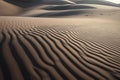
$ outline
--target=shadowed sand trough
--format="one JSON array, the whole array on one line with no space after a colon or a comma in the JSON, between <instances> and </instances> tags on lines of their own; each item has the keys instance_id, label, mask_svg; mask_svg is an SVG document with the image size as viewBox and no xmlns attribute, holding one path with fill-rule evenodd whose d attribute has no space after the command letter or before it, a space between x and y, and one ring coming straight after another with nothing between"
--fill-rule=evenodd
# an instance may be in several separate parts
<instances>
[{"instance_id":1,"label":"shadowed sand trough","mask_svg":"<svg viewBox=\"0 0 120 80\"><path fill-rule=\"evenodd\" d=\"M109 25L110 28L113 24L117 26L120 24L110 20L105 20L105 21L98 19L93 20L95 19L90 20L86 18L87 19L72 19L72 21L68 19L40 18L35 18L13 17L1 17L0 20L0 74L0 80L119 80L120 78L120 53L120 49L116 49L119 47L110 48L111 45L114 45L114 38L118 37L119 39L120 34L115 33L116 27L109 29L108 27L104 27ZM93 26L97 24L102 24L106 23L108 23L100 28L102 29L98 29L99 27L95 26L98 28L94 29L93 28L95 27L90 27L88 26ZM98 37L98 34L102 33L102 30L107 32ZM105 38L104 34L105 35L113 37L110 39ZM94 25L93 24L85 25L89 23L94 23ZM113 35L109 33L114 33L116 36ZM110 41L110 44L105 43ZM95 32L97 33L91 33L91 31ZM89 22L84 22L87 20ZM58 23L53 23L56 21ZM92 37L90 39L89 36L91 36ZM83 31L85 32L87 33L83 33ZM101 44L103 43L104 45Z\"/></svg>"}]
</instances>

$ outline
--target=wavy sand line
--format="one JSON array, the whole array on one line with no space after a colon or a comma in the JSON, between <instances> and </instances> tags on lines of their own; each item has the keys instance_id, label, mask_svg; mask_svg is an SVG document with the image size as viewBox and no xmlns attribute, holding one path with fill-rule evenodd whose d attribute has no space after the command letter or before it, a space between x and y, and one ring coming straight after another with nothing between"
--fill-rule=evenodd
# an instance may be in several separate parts
<instances>
[{"instance_id":1,"label":"wavy sand line","mask_svg":"<svg viewBox=\"0 0 120 80\"><path fill-rule=\"evenodd\" d=\"M3 25L8 22L0 23L1 27L0 42L0 62L0 73L1 79L8 80L60 80L81 80L79 79L86 80L119 80L120 78L119 74L120 72L120 63L117 61L119 57L119 52L108 49L106 49L110 46L104 46L100 44L95 42L82 40L78 38L79 32L72 30L71 32L71 28L75 28L71 26L69 31L69 25L55 25L54 26L50 25L44 26L46 25L36 24L32 21L30 21L36 25L35 27L30 24L26 21L23 21L18 24L14 22L13 25L11 22L13 21L9 21L9 24ZM63 30L65 26L66 26L67 29ZM117 59L114 58L117 57Z\"/></svg>"}]
</instances>

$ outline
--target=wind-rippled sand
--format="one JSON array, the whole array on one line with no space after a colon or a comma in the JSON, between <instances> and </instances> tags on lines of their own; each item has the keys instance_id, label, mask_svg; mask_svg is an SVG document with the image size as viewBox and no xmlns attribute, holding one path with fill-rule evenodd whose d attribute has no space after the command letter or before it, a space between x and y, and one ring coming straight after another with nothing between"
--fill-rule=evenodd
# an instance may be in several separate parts
<instances>
[{"instance_id":1,"label":"wind-rippled sand","mask_svg":"<svg viewBox=\"0 0 120 80\"><path fill-rule=\"evenodd\" d=\"M113 43L114 38L116 38L113 34L112 39L107 39L107 38L102 41L105 34L106 35L111 34L108 37L112 35L111 32L112 33L116 34L116 37L120 35L115 33L116 31L112 29L113 31L109 32L110 29L102 27L100 28L104 28L106 32L107 33L97 37L99 39L94 39L96 35L100 35L97 33L100 33L101 29L96 29L100 27L98 27L94 29L90 27L83 27L88 23L89 23L93 22L94 24L103 23L109 23L105 25L107 25L112 24L117 25L117 23L109 21L93 20L87 20L90 22L84 22L84 19L77 19L77 23L75 18L73 21L72 21L68 19L49 19L51 18L42 19L18 17L1 17L0 20L0 62L0 76L1 80L119 80L120 78L120 49L116 50L112 48L110 48L111 45L106 43L107 41L114 45ZM91 36L92 39L86 38L84 37L88 37ZM83 25L79 22L85 23L87 23L82 26ZM91 29L94 33L91 33ZM85 33L83 33L83 29ZM53 23L56 22L58 23ZM105 42L106 44L103 43Z\"/></svg>"},{"instance_id":2,"label":"wind-rippled sand","mask_svg":"<svg viewBox=\"0 0 120 80\"><path fill-rule=\"evenodd\" d=\"M81 2L86 1L88 3L83 4L78 0L58 0L60 1L52 0L44 0L43 2L39 1L35 3L30 2L14 1L5 0L0 2L0 59L0 80L120 80L120 21L120 8L115 4L108 2L102 3L104 2L98 1L98 4L95 0L93 2L85 0ZM24 0L22 1L28 1Z\"/></svg>"}]
</instances>

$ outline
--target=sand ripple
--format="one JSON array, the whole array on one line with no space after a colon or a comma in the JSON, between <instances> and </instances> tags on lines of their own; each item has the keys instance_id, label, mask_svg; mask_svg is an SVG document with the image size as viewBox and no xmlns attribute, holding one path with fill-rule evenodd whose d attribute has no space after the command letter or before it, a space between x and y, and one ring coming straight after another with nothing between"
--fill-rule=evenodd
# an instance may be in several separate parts
<instances>
[{"instance_id":1,"label":"sand ripple","mask_svg":"<svg viewBox=\"0 0 120 80\"><path fill-rule=\"evenodd\" d=\"M120 59L119 52L112 50L108 49L107 46L104 46L97 43L96 42L81 40L77 37L79 32L67 30L60 30L56 27L60 25L49 27L49 25L42 27L40 27L44 25L38 25L35 27L31 27L32 24L27 24L27 21L23 22L23 24L10 23L7 27L3 24L7 22L5 22L0 24L0 80L120 80ZM26 25L29 28L25 28ZM61 26L62 29L65 26Z\"/></svg>"}]
</instances>

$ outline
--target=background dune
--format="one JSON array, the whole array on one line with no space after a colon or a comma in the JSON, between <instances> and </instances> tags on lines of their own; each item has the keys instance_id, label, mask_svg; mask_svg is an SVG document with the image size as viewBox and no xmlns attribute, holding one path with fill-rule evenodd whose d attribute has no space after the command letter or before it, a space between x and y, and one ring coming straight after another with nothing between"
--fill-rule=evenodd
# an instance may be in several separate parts
<instances>
[{"instance_id":1,"label":"background dune","mask_svg":"<svg viewBox=\"0 0 120 80\"><path fill-rule=\"evenodd\" d=\"M119 11L120 11L119 7L111 6L102 5L94 4L65 4L63 5L49 5L37 6L33 9L25 12L26 13L24 13L19 16L24 16L39 17L57 17L62 18L67 17L72 18L70 17L74 18L87 17L93 17L91 18L97 17L110 18L112 17L113 19L113 15L115 17L116 15L116 18L119 14ZM118 14L116 14L117 12Z\"/></svg>"},{"instance_id":2,"label":"background dune","mask_svg":"<svg viewBox=\"0 0 120 80\"><path fill-rule=\"evenodd\" d=\"M115 6L120 7L118 4L114 3L104 0L70 0L78 4L87 4L85 3L92 4L99 4L104 5Z\"/></svg>"},{"instance_id":3,"label":"background dune","mask_svg":"<svg viewBox=\"0 0 120 80\"><path fill-rule=\"evenodd\" d=\"M21 8L18 7L12 4L10 4L1 0L0 3L0 15L15 15L20 13L21 12Z\"/></svg>"},{"instance_id":4,"label":"background dune","mask_svg":"<svg viewBox=\"0 0 120 80\"><path fill-rule=\"evenodd\" d=\"M26 0L25 1L23 0L24 1L18 0L4 0L6 1L13 4L21 7L26 8L33 6L46 4L57 5L70 4L76 4L74 2L67 0L30 0L32 1Z\"/></svg>"}]
</instances>

